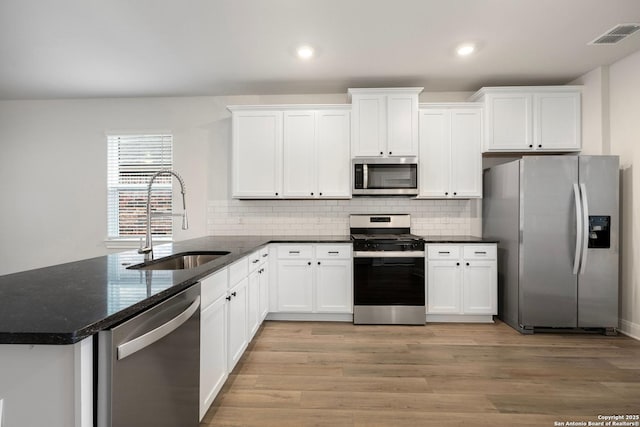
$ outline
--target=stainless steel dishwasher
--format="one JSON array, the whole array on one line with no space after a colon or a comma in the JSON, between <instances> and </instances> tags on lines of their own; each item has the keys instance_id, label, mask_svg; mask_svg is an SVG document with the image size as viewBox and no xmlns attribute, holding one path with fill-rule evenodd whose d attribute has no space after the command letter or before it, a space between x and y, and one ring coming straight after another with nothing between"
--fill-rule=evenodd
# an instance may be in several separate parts
<instances>
[{"instance_id":1,"label":"stainless steel dishwasher","mask_svg":"<svg viewBox=\"0 0 640 427\"><path fill-rule=\"evenodd\" d=\"M197 427L199 423L199 353L200 317L200 284L197 284L125 322L111 329L99 333L98 347L97 427Z\"/></svg>"}]
</instances>

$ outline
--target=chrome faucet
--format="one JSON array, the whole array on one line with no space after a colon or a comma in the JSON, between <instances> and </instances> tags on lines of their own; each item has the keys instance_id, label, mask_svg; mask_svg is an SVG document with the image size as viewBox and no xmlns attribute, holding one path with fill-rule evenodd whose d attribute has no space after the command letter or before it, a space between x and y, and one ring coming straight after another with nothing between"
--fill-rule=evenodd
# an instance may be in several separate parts
<instances>
[{"instance_id":1,"label":"chrome faucet","mask_svg":"<svg viewBox=\"0 0 640 427\"><path fill-rule=\"evenodd\" d=\"M183 204L183 214L175 214L159 213L158 216L163 216L167 215L176 216L182 216L182 229L184 230L188 229L188 224L185 194L186 196L186 187L182 178L177 172L170 170L162 170L155 173L151 178L148 185L147 192L146 221L146 239L144 245L137 252L141 254L145 254L145 262L153 258L153 252L151 226L151 201L152 185L154 181L158 176L167 175L171 176L172 175L176 177L180 184Z\"/></svg>"}]
</instances>

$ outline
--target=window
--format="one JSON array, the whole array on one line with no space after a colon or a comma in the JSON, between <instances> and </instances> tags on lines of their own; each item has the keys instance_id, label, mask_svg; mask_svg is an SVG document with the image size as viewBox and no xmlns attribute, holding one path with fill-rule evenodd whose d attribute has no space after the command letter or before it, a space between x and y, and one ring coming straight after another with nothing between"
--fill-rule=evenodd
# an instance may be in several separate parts
<instances>
[{"instance_id":1,"label":"window","mask_svg":"<svg viewBox=\"0 0 640 427\"><path fill-rule=\"evenodd\" d=\"M108 137L108 240L137 240L146 234L146 209L148 184L153 174L162 169L171 170L173 166L172 149L172 134L146 134L142 135L113 135ZM159 176L154 181L151 202L151 212L172 212L172 176ZM172 238L172 221L170 216L154 216L151 222L151 230L154 238L167 239Z\"/></svg>"}]
</instances>

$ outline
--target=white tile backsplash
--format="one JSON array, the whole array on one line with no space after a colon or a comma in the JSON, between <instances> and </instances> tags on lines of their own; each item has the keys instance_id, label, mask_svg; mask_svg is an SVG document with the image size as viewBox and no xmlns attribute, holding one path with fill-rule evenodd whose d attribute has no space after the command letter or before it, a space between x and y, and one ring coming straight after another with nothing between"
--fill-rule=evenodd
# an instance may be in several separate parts
<instances>
[{"instance_id":1,"label":"white tile backsplash","mask_svg":"<svg viewBox=\"0 0 640 427\"><path fill-rule=\"evenodd\" d=\"M473 214L470 200L418 200L407 198L377 198L358 198L346 200L210 200L208 204L208 231L211 235L348 235L348 218L350 214L368 214L407 213L411 215L411 229L414 234L423 235L471 235Z\"/></svg>"}]
</instances>

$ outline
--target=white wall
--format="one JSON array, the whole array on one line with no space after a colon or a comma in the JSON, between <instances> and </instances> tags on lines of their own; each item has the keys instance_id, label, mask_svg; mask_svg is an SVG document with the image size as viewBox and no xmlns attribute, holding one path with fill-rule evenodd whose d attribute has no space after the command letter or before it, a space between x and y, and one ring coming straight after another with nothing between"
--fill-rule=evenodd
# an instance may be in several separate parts
<instances>
[{"instance_id":1,"label":"white wall","mask_svg":"<svg viewBox=\"0 0 640 427\"><path fill-rule=\"evenodd\" d=\"M115 99L34 101L0 101L0 191L3 201L0 211L0 275L8 273L107 254L104 242L106 235L106 131L171 130L174 135L174 167L183 175L187 185L187 201L190 218L190 230L182 231L178 222L174 228L177 240L203 235L206 231L206 200L208 177L208 153L212 143L215 115L219 108L210 97L185 98Z\"/></svg>"},{"instance_id":2,"label":"white wall","mask_svg":"<svg viewBox=\"0 0 640 427\"><path fill-rule=\"evenodd\" d=\"M610 153L609 117L608 104L609 97L608 66L603 66L595 69L573 81L569 84L576 85L582 85L582 154L589 155L601 155Z\"/></svg>"},{"instance_id":3,"label":"white wall","mask_svg":"<svg viewBox=\"0 0 640 427\"><path fill-rule=\"evenodd\" d=\"M620 302L621 330L640 340L640 225L638 221L640 209L640 171L635 171L636 164L640 169L640 51L612 64L609 68L610 138L611 154L620 155L621 167L621 231L620 242L621 264L621 285Z\"/></svg>"}]
</instances>

